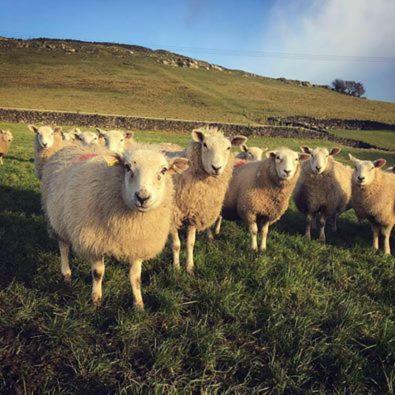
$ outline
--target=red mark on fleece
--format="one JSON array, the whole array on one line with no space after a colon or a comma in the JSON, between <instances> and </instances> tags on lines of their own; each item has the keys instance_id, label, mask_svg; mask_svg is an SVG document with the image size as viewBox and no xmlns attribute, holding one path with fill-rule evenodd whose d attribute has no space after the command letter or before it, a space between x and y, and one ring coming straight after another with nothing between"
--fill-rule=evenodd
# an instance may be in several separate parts
<instances>
[{"instance_id":1,"label":"red mark on fleece","mask_svg":"<svg viewBox=\"0 0 395 395\"><path fill-rule=\"evenodd\" d=\"M95 153L88 153L86 154L81 155L73 160L73 163L76 163L86 161L95 157L99 155Z\"/></svg>"},{"instance_id":2,"label":"red mark on fleece","mask_svg":"<svg viewBox=\"0 0 395 395\"><path fill-rule=\"evenodd\" d=\"M237 160L234 165L235 168L237 168L246 164L247 162L246 160L240 159L241 160Z\"/></svg>"}]
</instances>

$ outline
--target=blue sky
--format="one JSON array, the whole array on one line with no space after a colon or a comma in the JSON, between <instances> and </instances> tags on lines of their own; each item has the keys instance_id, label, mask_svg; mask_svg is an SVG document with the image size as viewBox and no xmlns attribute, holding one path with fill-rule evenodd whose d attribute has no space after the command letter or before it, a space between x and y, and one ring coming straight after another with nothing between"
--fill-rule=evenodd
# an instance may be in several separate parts
<instances>
[{"instance_id":1,"label":"blue sky","mask_svg":"<svg viewBox=\"0 0 395 395\"><path fill-rule=\"evenodd\" d=\"M84 40L121 42L171 50L232 68L242 69L267 76L301 79L319 83L329 83L335 78L359 80L365 84L368 97L395 102L395 0L238 0L168 0L164 1L88 0L41 0L0 0L0 35L25 38L39 37L72 38Z\"/></svg>"}]
</instances>

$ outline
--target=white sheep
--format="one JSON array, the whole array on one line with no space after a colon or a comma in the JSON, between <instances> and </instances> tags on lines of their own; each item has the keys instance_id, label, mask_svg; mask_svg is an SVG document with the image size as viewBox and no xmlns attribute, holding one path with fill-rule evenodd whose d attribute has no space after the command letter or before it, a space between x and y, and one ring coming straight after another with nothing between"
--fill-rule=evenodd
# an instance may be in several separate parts
<instances>
[{"instance_id":1,"label":"white sheep","mask_svg":"<svg viewBox=\"0 0 395 395\"><path fill-rule=\"evenodd\" d=\"M0 130L0 165L3 165L3 159L7 154L9 150L12 140L13 142L13 137L12 133L8 130Z\"/></svg>"},{"instance_id":2,"label":"white sheep","mask_svg":"<svg viewBox=\"0 0 395 395\"><path fill-rule=\"evenodd\" d=\"M384 247L383 249L385 254L391 254L390 243L390 237L392 229L395 223L395 174L380 170L386 163L385 159L379 159L373 162L360 160L349 154L349 157L355 167L352 179L352 205L359 220L368 219L372 226L373 240L373 249L379 249L379 232L384 238Z\"/></svg>"},{"instance_id":3,"label":"white sheep","mask_svg":"<svg viewBox=\"0 0 395 395\"><path fill-rule=\"evenodd\" d=\"M251 237L251 247L255 252L258 248L257 236L259 231L261 239L259 247L260 251L266 250L269 226L279 220L289 206L289 201L297 181L300 171L300 166L299 162L308 159L310 155L303 153L297 153L287 148L280 148L267 152L267 160L248 163L235 169L223 204L222 215L224 219L232 220L241 219L248 227Z\"/></svg>"},{"instance_id":4,"label":"white sheep","mask_svg":"<svg viewBox=\"0 0 395 395\"><path fill-rule=\"evenodd\" d=\"M68 132L62 131L61 130L61 134L63 141L68 142L74 142L76 139L76 135L75 130L73 130Z\"/></svg>"},{"instance_id":5,"label":"white sheep","mask_svg":"<svg viewBox=\"0 0 395 395\"><path fill-rule=\"evenodd\" d=\"M61 127L42 126L38 127L34 125L28 125L28 129L34 133L35 133L35 143L34 141L35 149L35 171L38 178L41 179L42 171L44 165L47 160L55 153L64 147L65 143L62 138L61 133Z\"/></svg>"},{"instance_id":6,"label":"white sheep","mask_svg":"<svg viewBox=\"0 0 395 395\"><path fill-rule=\"evenodd\" d=\"M171 173L183 171L188 165L188 160L179 158L170 161L155 147L143 144L128 152L122 157L118 157L119 164L114 164L115 155L103 147L92 147L74 146L63 149L49 159L44 167L41 187L43 207L51 232L58 240L61 258L61 271L66 281L70 283L71 273L69 262L70 246L76 254L85 258L91 263L93 282L92 299L95 304L100 303L102 298L102 281L104 273L104 256L110 256L130 264L130 280L134 297L134 305L140 309L144 308L140 287L141 267L144 260L151 259L161 252L167 239L174 215L174 189Z\"/></svg>"},{"instance_id":7,"label":"white sheep","mask_svg":"<svg viewBox=\"0 0 395 395\"><path fill-rule=\"evenodd\" d=\"M135 142L133 138L134 135L133 132L124 132L120 130L112 130L106 131L102 129L98 128L96 130L98 131L99 137L104 139L104 145L112 152L121 154L127 149L132 148L132 146Z\"/></svg>"},{"instance_id":8,"label":"white sheep","mask_svg":"<svg viewBox=\"0 0 395 395\"><path fill-rule=\"evenodd\" d=\"M86 131L82 132L79 128L75 128L74 132L75 136L76 139L80 141L80 143L84 146L98 145L100 144L100 140L98 134L95 133L90 131Z\"/></svg>"},{"instance_id":9,"label":"white sheep","mask_svg":"<svg viewBox=\"0 0 395 395\"><path fill-rule=\"evenodd\" d=\"M230 149L232 145L240 146L248 139L242 135L231 138L227 138L216 128L206 127L192 131L192 141L187 150L187 157L191 163L189 169L183 173L175 175L175 186L176 194L175 227L172 233L173 242L172 246L173 252L173 262L176 269L180 267L179 255L180 249L180 242L178 231L182 226L187 226L187 256L186 269L189 273L193 272L194 264L193 250L197 231L203 231L209 228L219 216L224 198L232 172L234 159Z\"/></svg>"},{"instance_id":10,"label":"white sheep","mask_svg":"<svg viewBox=\"0 0 395 395\"><path fill-rule=\"evenodd\" d=\"M249 161L258 161L262 160L263 153L269 149L266 147L262 149L263 148L255 147L249 147L245 144L244 144L239 148L241 148L241 152L239 152L236 156L236 158Z\"/></svg>"},{"instance_id":11,"label":"white sheep","mask_svg":"<svg viewBox=\"0 0 395 395\"><path fill-rule=\"evenodd\" d=\"M311 230L313 221L319 224L319 241L326 242L325 226L328 219L332 220L332 227L335 232L337 229L337 219L340 214L350 208L351 194L351 187L352 169L334 160L334 156L341 152L341 148L332 148L330 152L326 148L318 147L314 149L305 146L301 147L302 151L311 155L309 160L302 164L301 174L296 186L294 195L294 199L296 206L306 217L306 226L305 235L311 240Z\"/></svg>"}]
</instances>

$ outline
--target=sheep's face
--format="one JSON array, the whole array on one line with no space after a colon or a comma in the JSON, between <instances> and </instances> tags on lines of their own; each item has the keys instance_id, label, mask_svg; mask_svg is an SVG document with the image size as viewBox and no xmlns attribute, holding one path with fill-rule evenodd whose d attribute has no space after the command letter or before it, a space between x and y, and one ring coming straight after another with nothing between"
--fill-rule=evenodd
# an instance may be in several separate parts
<instances>
[{"instance_id":1,"label":"sheep's face","mask_svg":"<svg viewBox=\"0 0 395 395\"><path fill-rule=\"evenodd\" d=\"M353 180L357 185L364 186L371 184L374 180L376 176L376 173L378 169L385 165L386 161L385 159L379 159L373 162L360 160L356 158L349 154L349 157L353 164L354 165Z\"/></svg>"},{"instance_id":2,"label":"sheep's face","mask_svg":"<svg viewBox=\"0 0 395 395\"><path fill-rule=\"evenodd\" d=\"M33 125L28 125L28 128L36 134L36 139L38 143L41 148L46 149L50 148L54 145L55 139L55 133L59 132L62 130L58 127L53 128L49 126L45 126L37 127Z\"/></svg>"},{"instance_id":3,"label":"sheep's face","mask_svg":"<svg viewBox=\"0 0 395 395\"><path fill-rule=\"evenodd\" d=\"M322 174L327 168L330 158L336 155L341 152L341 148L333 148L329 152L327 148L318 147L314 149L305 146L301 148L304 153L310 154L310 164L312 172L316 174Z\"/></svg>"},{"instance_id":4,"label":"sheep's face","mask_svg":"<svg viewBox=\"0 0 395 395\"><path fill-rule=\"evenodd\" d=\"M91 145L95 145L99 144L99 138L97 134L93 132L88 131L82 132L77 129L75 135L77 139L81 141L82 145L87 146Z\"/></svg>"},{"instance_id":5,"label":"sheep's face","mask_svg":"<svg viewBox=\"0 0 395 395\"><path fill-rule=\"evenodd\" d=\"M62 137L63 141L69 141L67 142L74 141L76 137L76 136L74 132L62 132Z\"/></svg>"},{"instance_id":6,"label":"sheep's face","mask_svg":"<svg viewBox=\"0 0 395 395\"><path fill-rule=\"evenodd\" d=\"M124 157L120 157L120 161L125 168L123 192L123 199L126 205L131 209L135 209L144 212L154 209L160 206L169 192L166 188L166 178L170 177L173 172L181 172L188 168L188 160L184 158L176 158L172 160L168 160L161 152L148 149L137 149L130 152Z\"/></svg>"},{"instance_id":7,"label":"sheep's face","mask_svg":"<svg viewBox=\"0 0 395 395\"><path fill-rule=\"evenodd\" d=\"M97 129L100 137L104 138L105 146L112 152L120 154L124 152L125 148L125 143L133 141L133 132L128 132L124 133L124 132L118 130L114 130L106 131L99 129Z\"/></svg>"},{"instance_id":8,"label":"sheep's face","mask_svg":"<svg viewBox=\"0 0 395 395\"><path fill-rule=\"evenodd\" d=\"M241 147L241 151L237 156L238 158L250 161L258 161L262 160L263 153L269 149L266 147L262 149L258 147L248 147L247 145L243 144Z\"/></svg>"},{"instance_id":9,"label":"sheep's face","mask_svg":"<svg viewBox=\"0 0 395 395\"><path fill-rule=\"evenodd\" d=\"M231 138L227 138L220 132L216 129L204 128L195 130L192 133L192 140L201 144L201 160L204 171L211 176L220 176L226 168L231 152L232 145L237 146L242 145L248 139L243 136L236 136Z\"/></svg>"},{"instance_id":10,"label":"sheep's face","mask_svg":"<svg viewBox=\"0 0 395 395\"><path fill-rule=\"evenodd\" d=\"M306 160L311 156L305 153L298 153L291 150L287 148L280 148L273 151L269 151L266 156L270 158L274 161L276 172L279 178L283 180L291 180L295 175L298 169L300 161Z\"/></svg>"},{"instance_id":11,"label":"sheep's face","mask_svg":"<svg viewBox=\"0 0 395 395\"><path fill-rule=\"evenodd\" d=\"M1 137L3 141L8 142L10 143L13 139L13 136L9 130L0 130L0 137Z\"/></svg>"}]
</instances>

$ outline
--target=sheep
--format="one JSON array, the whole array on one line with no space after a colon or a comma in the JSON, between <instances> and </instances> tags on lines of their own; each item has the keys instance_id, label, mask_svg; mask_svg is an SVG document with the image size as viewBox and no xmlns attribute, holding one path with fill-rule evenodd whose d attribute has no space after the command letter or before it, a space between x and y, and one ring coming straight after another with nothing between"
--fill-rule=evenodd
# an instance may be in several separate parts
<instances>
[{"instance_id":1,"label":"sheep","mask_svg":"<svg viewBox=\"0 0 395 395\"><path fill-rule=\"evenodd\" d=\"M299 162L308 159L310 155L303 153L297 153L287 148L281 147L272 151L267 152L265 160L248 163L235 169L226 194L222 210L223 219L233 220L240 219L247 225L251 238L251 250L258 251L258 241L257 236L259 231L261 239L259 247L260 252L266 250L269 226L279 220L289 206L289 201L300 173L300 166Z\"/></svg>"},{"instance_id":2,"label":"sheep","mask_svg":"<svg viewBox=\"0 0 395 395\"><path fill-rule=\"evenodd\" d=\"M65 146L65 143L62 138L61 133L61 127L42 126L38 127L34 125L28 125L28 129L34 133L35 133L35 171L38 179L41 179L42 174L42 170L45 163L53 154Z\"/></svg>"},{"instance_id":3,"label":"sheep","mask_svg":"<svg viewBox=\"0 0 395 395\"><path fill-rule=\"evenodd\" d=\"M93 304L100 304L102 297L102 282L104 274L104 256L111 256L118 260L126 261L130 266L129 275L136 308L144 309L140 286L141 269L143 261L154 257L161 252L168 237L174 214L174 189L171 174L185 170L188 166L188 161L183 158L167 160L157 147L146 145L140 145L121 156L116 156L108 150L102 147L71 146L63 149L51 157L44 167L41 187L43 208L52 234L58 240L61 260L61 271L66 282L71 283L71 270L69 264L69 255L70 247L78 255L86 258L91 264L93 282L92 297Z\"/></svg>"},{"instance_id":4,"label":"sheep","mask_svg":"<svg viewBox=\"0 0 395 395\"><path fill-rule=\"evenodd\" d=\"M245 143L241 147L242 152L239 152L235 157L240 160L235 163L235 167L241 166L248 162L261 161L263 153L267 151L268 147L261 148L257 147L248 147ZM207 234L209 240L213 240L215 235L219 235L221 227L222 221L222 216L220 215L217 219L214 224L214 235L211 228L208 229Z\"/></svg>"},{"instance_id":5,"label":"sheep","mask_svg":"<svg viewBox=\"0 0 395 395\"><path fill-rule=\"evenodd\" d=\"M76 139L80 141L80 143L84 146L99 145L100 141L99 137L96 133L89 131L82 132L79 128L75 128L75 135Z\"/></svg>"},{"instance_id":6,"label":"sheep","mask_svg":"<svg viewBox=\"0 0 395 395\"><path fill-rule=\"evenodd\" d=\"M349 154L349 157L355 168L352 179L352 205L359 220L366 219L371 223L373 238L373 248L377 250L379 247L379 231L384 238L384 244L383 249L385 254L391 254L390 241L390 235L395 223L395 175L389 172L382 171L381 169L386 163L386 159L379 159L373 162L360 160Z\"/></svg>"},{"instance_id":7,"label":"sheep","mask_svg":"<svg viewBox=\"0 0 395 395\"><path fill-rule=\"evenodd\" d=\"M263 153L269 149L266 147L262 149L258 147L249 147L245 144L244 143L241 147L241 152L239 152L236 156L236 158L249 161L257 161L262 160Z\"/></svg>"},{"instance_id":8,"label":"sheep","mask_svg":"<svg viewBox=\"0 0 395 395\"><path fill-rule=\"evenodd\" d=\"M112 152L122 154L126 149L131 148L134 143L135 143L133 137L133 132L124 132L119 130L115 130L105 131L103 129L97 128L96 130L98 131L99 137L104 139L104 143L107 148Z\"/></svg>"},{"instance_id":9,"label":"sheep","mask_svg":"<svg viewBox=\"0 0 395 395\"><path fill-rule=\"evenodd\" d=\"M311 155L309 160L302 164L301 175L295 188L294 199L297 209L306 216L306 226L305 235L311 240L311 231L313 219L319 224L319 241L326 242L325 227L327 219L331 219L333 231L337 231L337 219L340 214L350 208L351 194L351 187L352 169L334 160L334 157L341 152L340 148L332 148L330 152L325 148L318 147L314 149L304 146L301 151Z\"/></svg>"},{"instance_id":10,"label":"sheep","mask_svg":"<svg viewBox=\"0 0 395 395\"><path fill-rule=\"evenodd\" d=\"M243 136L237 136L227 139L218 128L207 127L191 131L192 140L187 150L187 157L191 163L189 169L183 173L174 175L176 195L175 199L176 205L174 221L175 225L171 233L172 237L173 263L176 270L180 268L179 254L180 250L180 241L178 232L183 226L187 226L187 256L186 269L188 273L193 273L194 267L193 251L195 242L196 232L205 230L211 226L220 213L223 201L232 172L234 158L231 152L231 145L239 146L248 139Z\"/></svg>"},{"instance_id":11,"label":"sheep","mask_svg":"<svg viewBox=\"0 0 395 395\"><path fill-rule=\"evenodd\" d=\"M61 131L61 134L63 141L70 142L72 142L76 140L76 135L75 130L67 132Z\"/></svg>"},{"instance_id":12,"label":"sheep","mask_svg":"<svg viewBox=\"0 0 395 395\"><path fill-rule=\"evenodd\" d=\"M0 165L3 165L3 159L7 154L12 141L13 141L13 137L12 133L8 130L0 130Z\"/></svg>"}]
</instances>

